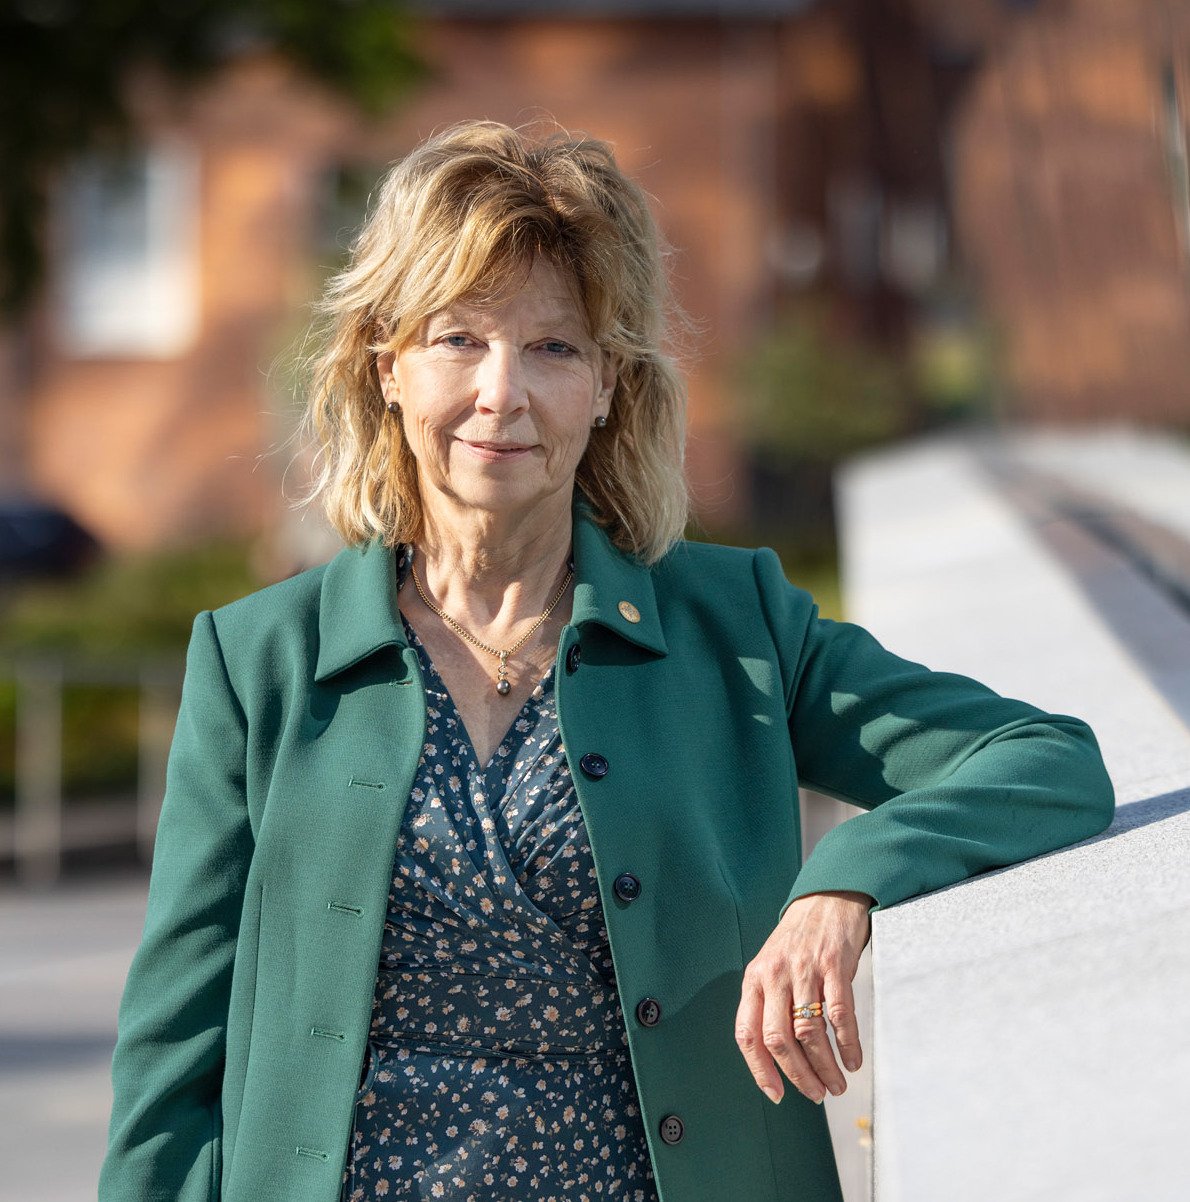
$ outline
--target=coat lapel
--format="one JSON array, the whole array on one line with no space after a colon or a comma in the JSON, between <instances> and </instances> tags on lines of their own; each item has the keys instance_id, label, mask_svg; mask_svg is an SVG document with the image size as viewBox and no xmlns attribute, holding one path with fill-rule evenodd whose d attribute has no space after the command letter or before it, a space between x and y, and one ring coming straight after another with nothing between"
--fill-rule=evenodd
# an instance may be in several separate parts
<instances>
[{"instance_id":1,"label":"coat lapel","mask_svg":"<svg viewBox=\"0 0 1190 1202\"><path fill-rule=\"evenodd\" d=\"M407 644L397 602L395 562L396 552L377 537L359 546L344 548L326 567L322 582L318 620L319 644L314 680L320 684L385 647L405 648Z\"/></svg>"},{"instance_id":2,"label":"coat lapel","mask_svg":"<svg viewBox=\"0 0 1190 1202\"><path fill-rule=\"evenodd\" d=\"M573 536L576 580L571 624L580 630L588 623L598 624L629 642L663 656L667 649L660 622L651 572L645 565L618 549L595 519L594 511L586 497L575 488Z\"/></svg>"}]
</instances>

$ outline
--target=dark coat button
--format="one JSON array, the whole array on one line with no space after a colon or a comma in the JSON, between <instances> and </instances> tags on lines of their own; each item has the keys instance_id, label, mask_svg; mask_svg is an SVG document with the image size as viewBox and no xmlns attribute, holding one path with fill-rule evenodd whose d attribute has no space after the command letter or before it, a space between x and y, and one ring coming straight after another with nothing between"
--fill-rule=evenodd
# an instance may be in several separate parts
<instances>
[{"instance_id":1,"label":"dark coat button","mask_svg":"<svg viewBox=\"0 0 1190 1202\"><path fill-rule=\"evenodd\" d=\"M630 873L621 873L615 880L613 885L614 891L621 900L632 901L640 895L641 887L640 880Z\"/></svg>"},{"instance_id":2,"label":"dark coat button","mask_svg":"<svg viewBox=\"0 0 1190 1202\"><path fill-rule=\"evenodd\" d=\"M576 672L581 662L581 648L580 644L576 642L568 649L565 661L566 671L571 674Z\"/></svg>"},{"instance_id":3,"label":"dark coat button","mask_svg":"<svg viewBox=\"0 0 1190 1202\"><path fill-rule=\"evenodd\" d=\"M660 1003L655 998L647 997L638 1002L636 1009L636 1014L639 1021L645 1026L654 1026L660 1021L661 1013Z\"/></svg>"},{"instance_id":4,"label":"dark coat button","mask_svg":"<svg viewBox=\"0 0 1190 1202\"><path fill-rule=\"evenodd\" d=\"M609 766L606 758L599 753L585 753L579 761L582 771L588 776L595 779L601 778L607 774Z\"/></svg>"},{"instance_id":5,"label":"dark coat button","mask_svg":"<svg viewBox=\"0 0 1190 1202\"><path fill-rule=\"evenodd\" d=\"M668 1144L676 1144L682 1139L684 1131L684 1124L678 1115L670 1114L662 1119L660 1125L660 1133L664 1142Z\"/></svg>"}]
</instances>

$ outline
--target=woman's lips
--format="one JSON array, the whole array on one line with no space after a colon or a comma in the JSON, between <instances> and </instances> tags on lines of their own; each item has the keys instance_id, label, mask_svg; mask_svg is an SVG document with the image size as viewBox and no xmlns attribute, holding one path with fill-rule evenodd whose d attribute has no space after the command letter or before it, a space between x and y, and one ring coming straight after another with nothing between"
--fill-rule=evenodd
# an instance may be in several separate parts
<instances>
[{"instance_id":1,"label":"woman's lips","mask_svg":"<svg viewBox=\"0 0 1190 1202\"><path fill-rule=\"evenodd\" d=\"M508 445L489 443L477 443L463 440L463 445L478 457L489 462L496 462L514 459L528 453L532 448L516 444Z\"/></svg>"}]
</instances>

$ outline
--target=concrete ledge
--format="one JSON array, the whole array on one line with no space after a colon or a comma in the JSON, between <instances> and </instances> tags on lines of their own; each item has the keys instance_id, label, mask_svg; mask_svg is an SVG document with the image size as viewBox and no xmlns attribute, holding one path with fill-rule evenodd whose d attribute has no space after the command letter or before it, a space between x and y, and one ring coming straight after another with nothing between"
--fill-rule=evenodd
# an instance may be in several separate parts
<instances>
[{"instance_id":1,"label":"concrete ledge","mask_svg":"<svg viewBox=\"0 0 1190 1202\"><path fill-rule=\"evenodd\" d=\"M1050 432L931 439L851 462L838 478L848 614L900 655L977 678L1005 694L1088 720L1099 739L1117 791L1118 819L1102 836L1016 866L986 873L874 915L872 946L875 1196L881 1202L1181 1200L1186 1194L1182 1147L1190 1044L1184 1022L1190 982L1190 769L1190 617L1123 554L1060 512L1023 499L1005 468L1044 468L1119 506L1133 497L1129 479L1148 476L1146 446L1165 487L1144 490L1146 520L1163 521L1162 499L1190 498L1190 456L1182 446L1111 432L1080 436Z\"/></svg>"}]
</instances>

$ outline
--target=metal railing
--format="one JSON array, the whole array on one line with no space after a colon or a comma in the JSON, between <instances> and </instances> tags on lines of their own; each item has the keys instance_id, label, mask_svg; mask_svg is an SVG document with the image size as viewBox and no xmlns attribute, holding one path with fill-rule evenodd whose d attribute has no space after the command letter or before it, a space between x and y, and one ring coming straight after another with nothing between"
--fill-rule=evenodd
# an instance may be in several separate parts
<instances>
[{"instance_id":1,"label":"metal railing","mask_svg":"<svg viewBox=\"0 0 1190 1202\"><path fill-rule=\"evenodd\" d=\"M0 662L0 679L15 685L15 803L11 816L0 820L0 858L11 861L17 881L27 886L53 885L61 876L64 851L97 843L134 841L139 860L149 862L165 786L165 771L180 699L183 662L145 657L131 664L84 660L58 654L30 654ZM64 797L63 748L65 690L80 685L136 688L138 700L137 769L132 797L105 807L76 803ZM84 808L92 811L92 822L71 821L82 818Z\"/></svg>"}]
</instances>

